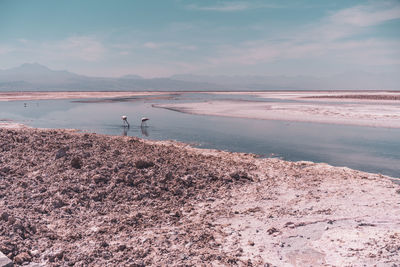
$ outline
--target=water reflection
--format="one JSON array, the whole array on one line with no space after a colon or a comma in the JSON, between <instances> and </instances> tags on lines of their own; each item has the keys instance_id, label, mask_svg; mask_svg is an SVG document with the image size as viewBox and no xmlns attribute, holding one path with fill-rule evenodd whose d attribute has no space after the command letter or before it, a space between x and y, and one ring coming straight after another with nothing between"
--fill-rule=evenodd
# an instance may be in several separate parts
<instances>
[{"instance_id":1,"label":"water reflection","mask_svg":"<svg viewBox=\"0 0 400 267\"><path fill-rule=\"evenodd\" d=\"M127 136L129 129L129 127L124 127L126 126L122 127L123 129L123 133L122 134L123 136Z\"/></svg>"},{"instance_id":2,"label":"water reflection","mask_svg":"<svg viewBox=\"0 0 400 267\"><path fill-rule=\"evenodd\" d=\"M141 125L141 131L142 135L146 136L147 138L149 136L148 127L149 126Z\"/></svg>"}]
</instances>

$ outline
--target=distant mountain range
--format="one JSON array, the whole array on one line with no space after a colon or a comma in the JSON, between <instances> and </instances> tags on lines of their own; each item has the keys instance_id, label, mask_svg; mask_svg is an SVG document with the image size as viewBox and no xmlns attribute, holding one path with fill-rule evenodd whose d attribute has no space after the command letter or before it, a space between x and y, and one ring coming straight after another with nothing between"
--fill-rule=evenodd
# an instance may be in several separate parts
<instances>
[{"instance_id":1,"label":"distant mountain range","mask_svg":"<svg viewBox=\"0 0 400 267\"><path fill-rule=\"evenodd\" d=\"M66 71L58 71L52 70L40 64L35 63L33 64L24 64L15 68L4 70L0 70L0 91L151 91L228 91L267 90L338 90L342 89L355 90L400 90L400 75L390 74L375 74L364 72L351 72L328 77L296 76L207 76L186 74L182 75L176 75L166 78L158 78L146 79L137 75L128 75L117 78L90 77L73 73Z\"/></svg>"},{"instance_id":2,"label":"distant mountain range","mask_svg":"<svg viewBox=\"0 0 400 267\"><path fill-rule=\"evenodd\" d=\"M118 78L113 78L91 77L76 74L66 71L55 71L39 64L35 63L33 64L24 64L16 68L5 70L0 70L0 91L141 91L145 90L168 91L203 90L220 90L221 88L216 85L205 83L175 80L168 78L163 78L145 79L137 75L129 75Z\"/></svg>"}]
</instances>

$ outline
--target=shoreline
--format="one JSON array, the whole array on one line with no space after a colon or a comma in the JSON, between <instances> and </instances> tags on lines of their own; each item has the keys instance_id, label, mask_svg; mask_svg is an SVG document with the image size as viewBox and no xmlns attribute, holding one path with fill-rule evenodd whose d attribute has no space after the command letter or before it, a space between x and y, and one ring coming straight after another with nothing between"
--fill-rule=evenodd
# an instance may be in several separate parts
<instances>
[{"instance_id":1,"label":"shoreline","mask_svg":"<svg viewBox=\"0 0 400 267\"><path fill-rule=\"evenodd\" d=\"M398 181L400 186L400 176L396 177L376 172L371 172L360 170L350 168L352 167L340 166L335 166L325 162L316 162L305 160L292 161L283 159L279 157L269 156L262 156L262 155L249 152L236 152L214 148L210 148L196 147L195 144L170 139L166 140L161 140L145 139L135 136L124 136L90 132L90 131L71 128L43 128L33 127L25 124L14 122L10 120L0 120L0 129L19 130L57 131L69 133L86 134L103 136L111 138L129 138L142 140L141 142L152 145L162 145L173 146L194 152L199 154L216 156L221 155L223 156L236 155L240 158L241 156L248 157L252 159L274 159L289 163L300 163L304 162L314 164L320 164L336 168L342 168L364 173L385 177L393 181ZM172 111L181 112L177 110Z\"/></svg>"},{"instance_id":2,"label":"shoreline","mask_svg":"<svg viewBox=\"0 0 400 267\"><path fill-rule=\"evenodd\" d=\"M301 91L297 90L272 90L268 91L55 91L16 91L0 92L0 101L36 100L67 99L96 98L112 98L123 97L146 96L155 96L169 94L194 93L221 94L220 95L230 94L237 95L250 95L262 98L267 98L293 100L325 101L375 103L399 103L400 91L359 90L339 90L313 91L305 90ZM373 95L381 96L383 99L370 99ZM390 99L390 96L393 96L395 100ZM351 98L351 96L356 96L358 97ZM366 98L361 97L366 95Z\"/></svg>"},{"instance_id":3,"label":"shoreline","mask_svg":"<svg viewBox=\"0 0 400 267\"><path fill-rule=\"evenodd\" d=\"M3 151L0 155L0 239L0 250L18 265L26 261L51 265L63 263L80 264L91 266L113 264L136 264L195 265L203 263L218 265L246 264L259 265L269 264L281 266L327 265L331 266L389 264L399 262L400 236L400 211L398 204L400 186L392 182L390 177L312 162L290 162L273 158L257 158L253 155L195 148L183 143L171 141L152 141L131 137L122 137L76 132L68 130L24 128L14 129L0 127L0 132Z\"/></svg>"},{"instance_id":4,"label":"shoreline","mask_svg":"<svg viewBox=\"0 0 400 267\"><path fill-rule=\"evenodd\" d=\"M37 100L47 100L70 99L79 99L102 98L112 98L123 97L146 96L155 96L172 93L170 92L120 92L116 92L108 91L110 92L94 91L60 92L54 92L48 91L50 92L0 92L0 101L24 101Z\"/></svg>"}]
</instances>

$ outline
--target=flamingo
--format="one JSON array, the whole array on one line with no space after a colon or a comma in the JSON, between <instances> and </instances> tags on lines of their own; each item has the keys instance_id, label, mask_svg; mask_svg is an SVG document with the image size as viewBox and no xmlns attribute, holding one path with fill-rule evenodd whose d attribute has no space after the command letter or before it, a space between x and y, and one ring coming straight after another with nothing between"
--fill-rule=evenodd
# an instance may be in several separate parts
<instances>
[{"instance_id":1,"label":"flamingo","mask_svg":"<svg viewBox=\"0 0 400 267\"><path fill-rule=\"evenodd\" d=\"M129 124L127 120L127 116L125 115L123 115L124 116L121 116L122 121L123 119L123 123L124 127L128 127L128 129L130 125Z\"/></svg>"},{"instance_id":2,"label":"flamingo","mask_svg":"<svg viewBox=\"0 0 400 267\"><path fill-rule=\"evenodd\" d=\"M150 120L149 119L145 117L144 116L141 120L141 126L147 126L146 121Z\"/></svg>"}]
</instances>

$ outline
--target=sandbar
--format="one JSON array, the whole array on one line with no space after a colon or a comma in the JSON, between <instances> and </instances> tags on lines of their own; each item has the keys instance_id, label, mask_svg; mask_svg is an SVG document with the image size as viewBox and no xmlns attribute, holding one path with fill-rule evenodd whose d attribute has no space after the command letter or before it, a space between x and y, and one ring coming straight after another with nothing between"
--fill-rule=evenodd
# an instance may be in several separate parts
<instances>
[{"instance_id":1,"label":"sandbar","mask_svg":"<svg viewBox=\"0 0 400 267\"><path fill-rule=\"evenodd\" d=\"M187 103L163 104L152 105L155 107L164 108L181 112L193 114L220 116L254 119L309 122L339 124L395 128L400 128L400 104L392 104L352 103L342 103L338 104L332 103L321 103L317 102L313 103L298 102L294 103L282 102L241 101L220 100L216 101L211 101Z\"/></svg>"}]
</instances>

